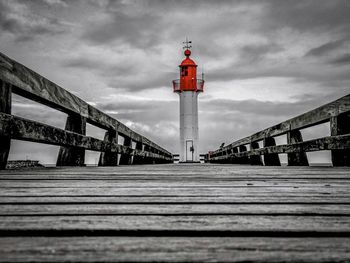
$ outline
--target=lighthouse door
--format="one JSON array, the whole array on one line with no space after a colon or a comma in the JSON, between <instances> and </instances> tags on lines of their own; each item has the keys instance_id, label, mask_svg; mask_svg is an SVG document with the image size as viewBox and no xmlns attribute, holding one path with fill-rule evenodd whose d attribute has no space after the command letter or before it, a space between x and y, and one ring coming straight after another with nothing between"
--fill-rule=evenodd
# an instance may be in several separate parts
<instances>
[{"instance_id":1,"label":"lighthouse door","mask_svg":"<svg viewBox=\"0 0 350 263\"><path fill-rule=\"evenodd\" d=\"M193 162L194 147L193 146L193 140L186 140L186 162Z\"/></svg>"}]
</instances>

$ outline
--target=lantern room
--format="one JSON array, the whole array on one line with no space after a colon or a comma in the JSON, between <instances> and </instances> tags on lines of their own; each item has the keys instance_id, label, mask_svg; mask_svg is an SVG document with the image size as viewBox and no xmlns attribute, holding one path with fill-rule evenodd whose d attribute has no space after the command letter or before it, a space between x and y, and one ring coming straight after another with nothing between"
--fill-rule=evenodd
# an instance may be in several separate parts
<instances>
[{"instance_id":1,"label":"lantern room","mask_svg":"<svg viewBox=\"0 0 350 263\"><path fill-rule=\"evenodd\" d=\"M183 52L186 57L179 66L180 70L180 79L174 80L173 83L174 92L192 91L199 92L203 92L204 80L202 79L197 79L197 66L195 62L190 58L191 52L188 48Z\"/></svg>"}]
</instances>

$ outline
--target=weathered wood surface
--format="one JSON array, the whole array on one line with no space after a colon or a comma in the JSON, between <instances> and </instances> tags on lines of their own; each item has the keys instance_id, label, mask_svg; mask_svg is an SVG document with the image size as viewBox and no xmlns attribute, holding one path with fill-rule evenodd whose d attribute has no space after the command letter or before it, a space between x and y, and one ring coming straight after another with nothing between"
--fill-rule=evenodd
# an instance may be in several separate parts
<instances>
[{"instance_id":1,"label":"weathered wood surface","mask_svg":"<svg viewBox=\"0 0 350 263\"><path fill-rule=\"evenodd\" d=\"M10 84L3 82L0 78L0 113L1 113L11 114L12 94L11 88L12 90L12 88ZM10 136L6 135L0 135L0 170L5 169L10 149L10 144L11 140ZM10 128L5 124L3 128L3 129L7 130Z\"/></svg>"},{"instance_id":2,"label":"weathered wood surface","mask_svg":"<svg viewBox=\"0 0 350 263\"><path fill-rule=\"evenodd\" d=\"M299 153L289 153L288 156L288 165L291 166L309 166L309 163L307 157L306 152L301 152ZM287 143L289 144L293 144L301 142L303 142L303 140L301 132L298 130L293 130L287 133Z\"/></svg>"},{"instance_id":3,"label":"weathered wood surface","mask_svg":"<svg viewBox=\"0 0 350 263\"><path fill-rule=\"evenodd\" d=\"M92 262L135 262L139 261L147 262L266 262L347 262L350 256L350 247L349 238L317 238L307 237L303 238L243 237L127 237L96 236L96 237L22 237L20 242L15 237L6 237L0 238L1 261L8 259L19 262L30 262L34 261L51 262L77 261Z\"/></svg>"},{"instance_id":4,"label":"weathered wood surface","mask_svg":"<svg viewBox=\"0 0 350 263\"><path fill-rule=\"evenodd\" d=\"M13 262L50 261L60 262L71 261L131 261L216 261L239 262L246 261L267 262L330 262L350 262L350 168L308 167L281 167L277 168L234 165L168 165L58 168L4 171L0 172L0 261Z\"/></svg>"},{"instance_id":5,"label":"weathered wood surface","mask_svg":"<svg viewBox=\"0 0 350 263\"><path fill-rule=\"evenodd\" d=\"M85 149L76 147L69 147L61 146L59 152L57 159L56 166L84 166L85 160ZM74 133L80 134L84 136L86 135L86 118L81 116L77 114L70 114L67 118L65 128L66 131L70 131ZM54 137L55 133L50 136Z\"/></svg>"},{"instance_id":6,"label":"weathered wood surface","mask_svg":"<svg viewBox=\"0 0 350 263\"><path fill-rule=\"evenodd\" d=\"M94 151L107 152L112 152L124 154L145 156L154 158L155 159L164 159L170 161L172 158L150 152L147 152L120 145L115 142L110 142L98 139L71 131L67 130L64 130L51 126L4 113L0 113L0 136L9 136L14 139L26 140L27 141L43 143L55 145L61 145L67 147L79 148L75 155L82 156L81 150L85 149ZM66 150L61 153L63 149L61 149L57 165L74 165L71 163L61 162L68 159L71 160L78 159L80 158L70 158L68 153L73 152L70 150ZM80 161L80 165L84 162Z\"/></svg>"},{"instance_id":7,"label":"weathered wood surface","mask_svg":"<svg viewBox=\"0 0 350 263\"><path fill-rule=\"evenodd\" d=\"M229 156L234 157L244 157L252 155L265 155L270 156L272 153L277 158L276 154L281 153L299 153L316 151L325 150L345 150L350 148L350 134L345 135L331 136L306 141L292 144L288 144L273 146L267 146L263 148L255 149L248 151L236 153L232 153L228 155L221 156L215 157L215 160L220 160L225 159ZM272 165L278 165L279 161L277 162Z\"/></svg>"},{"instance_id":8,"label":"weathered wood surface","mask_svg":"<svg viewBox=\"0 0 350 263\"><path fill-rule=\"evenodd\" d=\"M350 115L344 114L342 115L336 116L331 118L330 121L331 135L333 136L345 134L350 134ZM341 166L350 166L350 150L349 148L347 149L336 149L332 150L332 162L334 165Z\"/></svg>"}]
</instances>

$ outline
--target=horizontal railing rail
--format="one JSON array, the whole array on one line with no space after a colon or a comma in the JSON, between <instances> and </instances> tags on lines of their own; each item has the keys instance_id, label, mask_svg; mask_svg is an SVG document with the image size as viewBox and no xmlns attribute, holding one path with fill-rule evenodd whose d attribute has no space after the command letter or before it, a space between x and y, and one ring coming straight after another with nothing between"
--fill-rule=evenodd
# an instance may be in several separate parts
<instances>
[{"instance_id":1,"label":"horizontal railing rail","mask_svg":"<svg viewBox=\"0 0 350 263\"><path fill-rule=\"evenodd\" d=\"M84 150L102 151L99 164L104 165L156 163L172 162L172 154L147 138L135 132L119 121L106 114L59 86L19 63L0 53L0 128L1 132L0 161L0 168L4 168L7 161L11 138L58 145L62 145L56 165L84 165ZM16 94L63 112L68 115L65 130L42 124L11 115L11 93ZM86 122L106 130L105 141L86 136ZM124 138L124 145L118 145L118 135ZM135 149L132 149L132 142L136 143Z\"/></svg>"},{"instance_id":2,"label":"horizontal railing rail","mask_svg":"<svg viewBox=\"0 0 350 263\"><path fill-rule=\"evenodd\" d=\"M278 154L283 153L288 153L288 165L309 165L305 152L325 150L331 150L332 156L332 162L334 166L350 166L350 148L349 144L350 134L350 94L337 100L295 117L236 141L228 145L211 152L206 157L206 162L231 163L247 163L259 165L263 164L262 160L260 156L264 154L264 161L265 165L280 165ZM300 130L330 121L330 128L331 136L303 142L302 136ZM287 134L287 144L277 146L274 137ZM263 148L258 145L261 140L263 144ZM247 144L250 148L248 151Z\"/></svg>"}]
</instances>

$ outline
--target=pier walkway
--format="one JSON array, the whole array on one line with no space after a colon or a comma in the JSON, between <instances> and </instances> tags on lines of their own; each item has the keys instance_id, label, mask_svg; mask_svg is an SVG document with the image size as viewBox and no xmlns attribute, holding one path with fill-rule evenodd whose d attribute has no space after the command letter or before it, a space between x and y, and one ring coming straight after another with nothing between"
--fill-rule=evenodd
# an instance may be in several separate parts
<instances>
[{"instance_id":1,"label":"pier walkway","mask_svg":"<svg viewBox=\"0 0 350 263\"><path fill-rule=\"evenodd\" d=\"M83 262L114 261L226 261L235 262L250 261L341 262L350 261L350 168L332 167L276 167L224 164L206 164L190 165L160 164L156 165L132 165L113 167L66 167L0 171L0 262L17 262L46 261L53 262L76 261Z\"/></svg>"}]
</instances>

